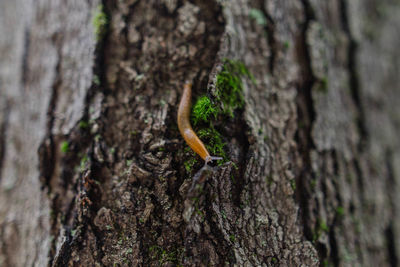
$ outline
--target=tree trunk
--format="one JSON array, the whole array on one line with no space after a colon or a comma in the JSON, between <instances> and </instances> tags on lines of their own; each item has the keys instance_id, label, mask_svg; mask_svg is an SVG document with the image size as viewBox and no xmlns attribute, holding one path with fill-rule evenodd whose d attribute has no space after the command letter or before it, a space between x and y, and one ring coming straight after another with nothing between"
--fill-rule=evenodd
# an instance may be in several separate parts
<instances>
[{"instance_id":1,"label":"tree trunk","mask_svg":"<svg viewBox=\"0 0 400 267\"><path fill-rule=\"evenodd\" d=\"M230 1L125 0L121 1L3 0L0 4L0 259L0 266L229 266L397 266L400 253L400 131L399 48L400 1L357 0L303 1L240 0ZM225 159L204 172L203 161L190 150L180 135L176 123L178 106L185 80L193 82L193 103L203 96L211 102L209 110L193 108L192 124L211 152Z\"/></svg>"}]
</instances>

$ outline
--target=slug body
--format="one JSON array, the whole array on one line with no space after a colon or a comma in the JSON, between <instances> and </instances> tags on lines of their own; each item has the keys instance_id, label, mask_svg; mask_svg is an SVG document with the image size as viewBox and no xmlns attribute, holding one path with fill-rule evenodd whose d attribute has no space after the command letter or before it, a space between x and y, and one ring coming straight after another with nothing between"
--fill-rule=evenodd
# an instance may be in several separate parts
<instances>
[{"instance_id":1,"label":"slug body","mask_svg":"<svg viewBox=\"0 0 400 267\"><path fill-rule=\"evenodd\" d=\"M179 105L177 122L179 130L184 139L194 152L198 154L205 162L206 164L213 160L221 159L223 158L210 156L210 155L202 141L201 141L192 128L190 124L191 97L191 90L192 84L186 81L184 88L181 100Z\"/></svg>"}]
</instances>

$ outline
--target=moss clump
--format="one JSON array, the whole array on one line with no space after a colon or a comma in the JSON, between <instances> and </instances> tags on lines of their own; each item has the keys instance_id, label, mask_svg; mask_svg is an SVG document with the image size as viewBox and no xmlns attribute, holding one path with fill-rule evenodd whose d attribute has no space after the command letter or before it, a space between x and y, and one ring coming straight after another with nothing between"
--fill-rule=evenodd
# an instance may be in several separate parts
<instances>
[{"instance_id":1,"label":"moss clump","mask_svg":"<svg viewBox=\"0 0 400 267\"><path fill-rule=\"evenodd\" d=\"M64 141L61 143L61 147L60 148L63 153L67 153L69 150L69 145L68 141Z\"/></svg>"},{"instance_id":2,"label":"moss clump","mask_svg":"<svg viewBox=\"0 0 400 267\"><path fill-rule=\"evenodd\" d=\"M345 211L344 208L345 207L339 206L336 208L336 214L341 217L344 216Z\"/></svg>"},{"instance_id":3,"label":"moss clump","mask_svg":"<svg viewBox=\"0 0 400 267\"><path fill-rule=\"evenodd\" d=\"M210 154L214 156L218 156L223 158L223 160L218 161L218 164L221 164L229 160L224 150L225 145L226 145L223 141L222 135L213 127L211 125L209 128L204 128L200 129L197 133L199 138L202 140ZM199 161L197 157L195 157L195 153L189 147L185 147L185 153L190 153L191 156L183 164L187 173L191 173L194 167Z\"/></svg>"},{"instance_id":4,"label":"moss clump","mask_svg":"<svg viewBox=\"0 0 400 267\"><path fill-rule=\"evenodd\" d=\"M290 42L289 41L285 41L283 44L283 46L286 52L290 47Z\"/></svg>"},{"instance_id":5,"label":"moss clump","mask_svg":"<svg viewBox=\"0 0 400 267\"><path fill-rule=\"evenodd\" d=\"M83 120L79 122L79 127L82 129L87 129L89 127L89 123L86 121Z\"/></svg>"},{"instance_id":6,"label":"moss clump","mask_svg":"<svg viewBox=\"0 0 400 267\"><path fill-rule=\"evenodd\" d=\"M325 93L328 89L328 79L326 76L322 78L321 81L321 88Z\"/></svg>"},{"instance_id":7,"label":"moss clump","mask_svg":"<svg viewBox=\"0 0 400 267\"><path fill-rule=\"evenodd\" d=\"M319 227L322 231L327 232L329 231L329 229L327 225L324 221L320 220L322 221L319 221Z\"/></svg>"},{"instance_id":8,"label":"moss clump","mask_svg":"<svg viewBox=\"0 0 400 267\"><path fill-rule=\"evenodd\" d=\"M217 100L221 102L220 113L228 115L234 117L233 111L238 108L242 108L244 104L242 77L246 76L250 78L254 81L254 79L245 66L242 62L231 60L225 60L222 71L217 75L216 88L216 96Z\"/></svg>"},{"instance_id":9,"label":"moss clump","mask_svg":"<svg viewBox=\"0 0 400 267\"><path fill-rule=\"evenodd\" d=\"M196 125L201 122L208 122L212 115L216 120L218 113L218 111L214 104L212 103L211 99L206 96L201 96L196 102L192 109L192 114L191 112L192 120L193 124Z\"/></svg>"},{"instance_id":10,"label":"moss clump","mask_svg":"<svg viewBox=\"0 0 400 267\"><path fill-rule=\"evenodd\" d=\"M320 219L317 220L317 225L315 230L313 234L313 242L317 241L323 232L327 233L329 232L329 228L324 220Z\"/></svg>"},{"instance_id":11,"label":"moss clump","mask_svg":"<svg viewBox=\"0 0 400 267\"><path fill-rule=\"evenodd\" d=\"M150 247L148 251L149 255L152 260L158 260L158 261L160 265L164 265L166 263L174 263L179 265L179 261L180 261L183 255L183 250L182 248L178 248L174 250L170 251L169 251L159 246L155 245Z\"/></svg>"},{"instance_id":12,"label":"moss clump","mask_svg":"<svg viewBox=\"0 0 400 267\"><path fill-rule=\"evenodd\" d=\"M98 75L94 75L93 78L93 83L98 86L102 83L101 82L100 79Z\"/></svg>"},{"instance_id":13,"label":"moss clump","mask_svg":"<svg viewBox=\"0 0 400 267\"><path fill-rule=\"evenodd\" d=\"M191 121L199 137L204 143L210 154L214 156L219 156L223 158L223 160L218 162L220 164L229 160L224 150L226 145L223 141L222 135L213 127L213 120L216 120L220 116L226 119L226 116L234 117L234 111L244 106L244 102L242 78L247 77L251 79L254 83L254 78L242 62L233 60L225 59L222 67L222 71L218 73L216 79L214 99L204 96L199 97L192 108L191 117ZM187 172L190 173L195 165L199 161L194 157L194 153L192 152L193 157L184 162L184 166ZM188 147L187 149L191 151Z\"/></svg>"},{"instance_id":14,"label":"moss clump","mask_svg":"<svg viewBox=\"0 0 400 267\"><path fill-rule=\"evenodd\" d=\"M99 5L96 10L92 20L93 28L94 26L94 31L96 38L97 41L100 40L103 36L105 32L106 26L108 23L107 15L105 14L103 5Z\"/></svg>"},{"instance_id":15,"label":"moss clump","mask_svg":"<svg viewBox=\"0 0 400 267\"><path fill-rule=\"evenodd\" d=\"M221 134L215 129L215 128L211 127L209 128L205 128L198 131L198 134L199 138L205 142L205 145L210 154L214 156L218 156L223 158L223 161L227 161L228 159L226 154L224 150L225 145L226 145L223 141Z\"/></svg>"},{"instance_id":16,"label":"moss clump","mask_svg":"<svg viewBox=\"0 0 400 267\"><path fill-rule=\"evenodd\" d=\"M89 159L87 155L84 155L81 160L80 163L80 171L84 171L86 167L86 163L87 163Z\"/></svg>"},{"instance_id":17,"label":"moss clump","mask_svg":"<svg viewBox=\"0 0 400 267\"><path fill-rule=\"evenodd\" d=\"M195 158L193 154L193 157L192 157L188 160L184 162L184 166L186 171L189 173L191 173L191 170L192 172L194 166L197 162L196 158Z\"/></svg>"},{"instance_id":18,"label":"moss clump","mask_svg":"<svg viewBox=\"0 0 400 267\"><path fill-rule=\"evenodd\" d=\"M185 155L189 154L189 156L187 160L183 163L185 169L188 174L190 174L192 171L194 167L199 161L199 159L195 156L195 152L188 146L187 145L184 149L184 153Z\"/></svg>"},{"instance_id":19,"label":"moss clump","mask_svg":"<svg viewBox=\"0 0 400 267\"><path fill-rule=\"evenodd\" d=\"M267 20L263 12L259 9L256 9L254 8L249 11L249 17L254 20L255 20L256 23L262 26L266 26L267 24Z\"/></svg>"},{"instance_id":20,"label":"moss clump","mask_svg":"<svg viewBox=\"0 0 400 267\"><path fill-rule=\"evenodd\" d=\"M290 180L290 184L293 190L295 191L296 189L296 183L295 179L291 179L293 180Z\"/></svg>"},{"instance_id":21,"label":"moss clump","mask_svg":"<svg viewBox=\"0 0 400 267\"><path fill-rule=\"evenodd\" d=\"M202 122L208 123L212 118L216 119L219 114L229 115L233 118L233 111L238 108L242 108L244 104L242 77L249 77L254 82L255 82L254 78L242 62L233 60L225 59L222 71L217 75L216 86L216 92L215 94L217 103L214 103L208 96L200 96L192 107L191 119L194 125L196 125Z\"/></svg>"}]
</instances>

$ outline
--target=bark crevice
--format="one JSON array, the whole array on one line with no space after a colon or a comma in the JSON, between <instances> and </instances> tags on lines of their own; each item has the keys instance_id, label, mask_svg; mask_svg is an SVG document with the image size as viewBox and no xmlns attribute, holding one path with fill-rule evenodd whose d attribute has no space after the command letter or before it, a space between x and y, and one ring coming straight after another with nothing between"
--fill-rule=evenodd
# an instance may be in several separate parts
<instances>
[{"instance_id":1,"label":"bark crevice","mask_svg":"<svg viewBox=\"0 0 400 267\"><path fill-rule=\"evenodd\" d=\"M57 46L57 61L55 69L56 76L51 88L51 95L49 100L49 104L47 108L47 114L46 134L38 150L39 164L39 176L41 180L42 190L47 189L48 196L51 196L52 191L51 182L52 178L53 178L56 165L56 149L52 132L55 119L54 110L55 112L58 97L58 93L61 83L61 76L60 72L61 68L62 60L60 51L61 47ZM53 212L53 216L50 217L51 232L53 236L57 236L57 231L55 227L57 224L56 220L59 210L57 204L58 195L49 198L50 202L50 207ZM56 239L54 238L50 244L49 255L53 255L56 248ZM51 263L53 258L49 257L49 266ZM53 39L55 45L61 45L56 43L55 39Z\"/></svg>"},{"instance_id":2,"label":"bark crevice","mask_svg":"<svg viewBox=\"0 0 400 267\"><path fill-rule=\"evenodd\" d=\"M396 181L395 173L393 163L393 155L391 150L387 149L385 154L386 168L388 176L387 183L387 188L390 207L390 211L393 218L396 218L396 205L395 201L397 192L396 192L395 188L397 188ZM393 222L389 222L385 230L385 234L387 249L387 253L390 264L393 267L398 266L399 262L399 259L397 254L396 239L395 225Z\"/></svg>"},{"instance_id":3,"label":"bark crevice","mask_svg":"<svg viewBox=\"0 0 400 267\"><path fill-rule=\"evenodd\" d=\"M47 108L47 114L46 135L42 143L39 148L40 176L42 180L42 186L47 188L50 195L52 187L51 189L50 183L54 172L56 160L56 154L55 150L54 137L52 133L53 128L55 119L54 111L56 110L56 106L58 97L59 90L61 85L61 73L60 75L62 60L60 51L61 49L60 42L56 42L56 35L53 40L55 45L57 45L57 61L55 69L56 76L52 85L51 90L51 94L48 107Z\"/></svg>"},{"instance_id":4,"label":"bark crevice","mask_svg":"<svg viewBox=\"0 0 400 267\"><path fill-rule=\"evenodd\" d=\"M358 143L358 151L361 152L365 149L365 145L367 142L368 134L367 129L365 123L365 114L361 98L361 91L358 74L357 57L357 53L358 45L351 32L348 15L348 7L347 0L339 0L340 6L340 13L343 31L344 31L347 37L349 44L348 43L347 53L348 65L347 67L349 75L349 85L351 92L352 98L357 108L358 112L358 117L356 118L358 130L360 135L360 139Z\"/></svg>"},{"instance_id":5,"label":"bark crevice","mask_svg":"<svg viewBox=\"0 0 400 267\"><path fill-rule=\"evenodd\" d=\"M269 13L265 7L264 2L263 0L259 0L258 6L263 13L267 21L266 25L264 27L267 34L267 39L270 50L271 50L268 64L271 75L274 75L274 70L276 58L278 51L277 47L277 43L275 35L275 23L272 17Z\"/></svg>"},{"instance_id":6,"label":"bark crevice","mask_svg":"<svg viewBox=\"0 0 400 267\"><path fill-rule=\"evenodd\" d=\"M307 32L310 24L314 19L314 15L311 6L307 0L302 0L302 3L305 15L305 19L302 26L297 46L299 63L303 71L302 78L299 82L297 89L298 129L296 135L296 140L298 141L300 154L302 159L302 165L296 180L297 186L299 189L296 196L298 200L303 221L303 228L306 238L310 241L312 241L312 230L307 222L308 222L308 202L310 191L308 184L310 180L315 179L315 175L312 170L311 163L311 152L315 147L312 136L312 129L315 118L315 113L312 95L312 89L316 81L312 71L310 52L307 42Z\"/></svg>"},{"instance_id":7,"label":"bark crevice","mask_svg":"<svg viewBox=\"0 0 400 267\"><path fill-rule=\"evenodd\" d=\"M385 233L386 241L387 245L388 255L390 266L394 267L398 266L398 258L396 254L395 237L394 228L393 224L391 224L386 228Z\"/></svg>"},{"instance_id":8,"label":"bark crevice","mask_svg":"<svg viewBox=\"0 0 400 267\"><path fill-rule=\"evenodd\" d=\"M1 111L3 115L2 116L0 123L0 182L2 179L2 172L4 159L6 151L7 130L8 126L9 117L10 111L10 107L9 103L5 100L4 107Z\"/></svg>"},{"instance_id":9,"label":"bark crevice","mask_svg":"<svg viewBox=\"0 0 400 267\"><path fill-rule=\"evenodd\" d=\"M24 48L22 58L22 62L21 81L25 88L25 86L28 82L28 75L29 71L28 68L29 66L28 61L29 57L30 41L30 28L28 27L27 26L24 32Z\"/></svg>"}]
</instances>

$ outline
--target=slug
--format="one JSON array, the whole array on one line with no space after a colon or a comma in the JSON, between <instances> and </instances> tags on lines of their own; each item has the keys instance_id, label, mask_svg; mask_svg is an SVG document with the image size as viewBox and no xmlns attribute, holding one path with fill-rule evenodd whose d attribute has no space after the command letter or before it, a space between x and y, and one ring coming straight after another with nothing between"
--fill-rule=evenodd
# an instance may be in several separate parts
<instances>
[{"instance_id":1,"label":"slug","mask_svg":"<svg viewBox=\"0 0 400 267\"><path fill-rule=\"evenodd\" d=\"M192 128L190 124L191 97L191 93L192 83L188 82L185 82L184 88L181 100L179 105L178 112L177 121L179 130L184 139L194 152L198 154L205 162L206 164L214 160L219 160L223 158L219 157L211 156L203 143L196 134Z\"/></svg>"}]
</instances>

